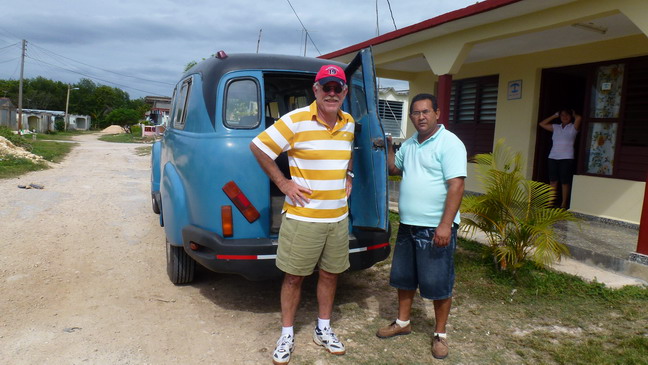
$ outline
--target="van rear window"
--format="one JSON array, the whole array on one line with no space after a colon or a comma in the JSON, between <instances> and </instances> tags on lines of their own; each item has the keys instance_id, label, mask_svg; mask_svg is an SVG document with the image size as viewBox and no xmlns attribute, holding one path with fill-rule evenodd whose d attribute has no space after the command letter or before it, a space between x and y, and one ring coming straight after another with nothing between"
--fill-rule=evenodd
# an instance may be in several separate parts
<instances>
[{"instance_id":1,"label":"van rear window","mask_svg":"<svg viewBox=\"0 0 648 365\"><path fill-rule=\"evenodd\" d=\"M239 129L249 129L256 128L260 122L260 96L259 87L255 79L244 78L242 79L235 79L229 82L226 89L226 93L224 123L228 128Z\"/></svg>"}]
</instances>

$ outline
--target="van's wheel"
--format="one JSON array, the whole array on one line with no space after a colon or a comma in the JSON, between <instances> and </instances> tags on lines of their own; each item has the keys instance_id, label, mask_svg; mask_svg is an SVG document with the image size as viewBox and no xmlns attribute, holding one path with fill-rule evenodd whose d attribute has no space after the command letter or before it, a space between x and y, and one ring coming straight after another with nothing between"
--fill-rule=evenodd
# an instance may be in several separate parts
<instances>
[{"instance_id":1,"label":"van's wheel","mask_svg":"<svg viewBox=\"0 0 648 365\"><path fill-rule=\"evenodd\" d=\"M183 246L174 246L169 243L167 238L166 243L167 271L168 275L172 283L177 284L186 284L192 282L194 278L195 268L195 262L184 250Z\"/></svg>"},{"instance_id":2,"label":"van's wheel","mask_svg":"<svg viewBox=\"0 0 648 365\"><path fill-rule=\"evenodd\" d=\"M155 214L160 214L160 209L154 194L151 194L152 204L152 209Z\"/></svg>"}]
</instances>

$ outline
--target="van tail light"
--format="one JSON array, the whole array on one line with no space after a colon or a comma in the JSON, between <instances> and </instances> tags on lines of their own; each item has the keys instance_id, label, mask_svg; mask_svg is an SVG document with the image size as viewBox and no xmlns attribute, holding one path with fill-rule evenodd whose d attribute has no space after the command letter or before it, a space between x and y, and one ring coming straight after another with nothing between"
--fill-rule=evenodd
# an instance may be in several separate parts
<instances>
[{"instance_id":1,"label":"van tail light","mask_svg":"<svg viewBox=\"0 0 648 365\"><path fill-rule=\"evenodd\" d=\"M222 232L224 237L229 237L233 236L233 228L232 209L231 205L225 205L221 207Z\"/></svg>"},{"instance_id":2,"label":"van tail light","mask_svg":"<svg viewBox=\"0 0 648 365\"><path fill-rule=\"evenodd\" d=\"M219 59L226 59L228 56L225 51L221 50L217 52L215 56Z\"/></svg>"},{"instance_id":3,"label":"van tail light","mask_svg":"<svg viewBox=\"0 0 648 365\"><path fill-rule=\"evenodd\" d=\"M225 193L232 201L237 208L250 223L251 223L258 219L261 216L257 210L240 189L232 180L224 185L222 189Z\"/></svg>"}]
</instances>

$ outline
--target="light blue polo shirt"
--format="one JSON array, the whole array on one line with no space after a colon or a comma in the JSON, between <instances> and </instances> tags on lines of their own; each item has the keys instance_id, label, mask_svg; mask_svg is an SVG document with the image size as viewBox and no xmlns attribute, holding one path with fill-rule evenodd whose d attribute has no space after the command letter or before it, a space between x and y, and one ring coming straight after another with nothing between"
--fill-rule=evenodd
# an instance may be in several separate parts
<instances>
[{"instance_id":1,"label":"light blue polo shirt","mask_svg":"<svg viewBox=\"0 0 648 365\"><path fill-rule=\"evenodd\" d=\"M418 132L405 141L395 155L395 166L403 172L399 195L399 207L400 221L405 224L428 227L437 227L441 220L444 210L448 187L446 181L453 178L467 176L467 153L464 145L456 135L445 129L443 125L439 125L439 129L436 133L421 144L417 141ZM460 215L458 211L453 221L458 224L460 220Z\"/></svg>"}]
</instances>

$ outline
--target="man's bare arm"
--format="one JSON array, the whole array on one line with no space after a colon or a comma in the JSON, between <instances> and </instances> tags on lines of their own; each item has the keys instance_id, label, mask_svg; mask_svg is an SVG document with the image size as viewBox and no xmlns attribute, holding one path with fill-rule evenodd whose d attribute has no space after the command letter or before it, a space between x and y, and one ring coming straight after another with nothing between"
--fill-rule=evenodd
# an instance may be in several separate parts
<instances>
[{"instance_id":1,"label":"man's bare arm","mask_svg":"<svg viewBox=\"0 0 648 365\"><path fill-rule=\"evenodd\" d=\"M458 177L447 180L448 188L448 192L446 198L444 210L441 221L435 231L434 244L441 247L447 246L450 242L452 225L460 206L464 191L465 181L465 177Z\"/></svg>"}]
</instances>

